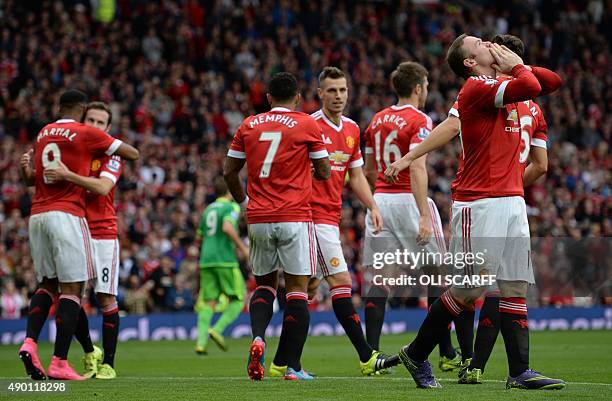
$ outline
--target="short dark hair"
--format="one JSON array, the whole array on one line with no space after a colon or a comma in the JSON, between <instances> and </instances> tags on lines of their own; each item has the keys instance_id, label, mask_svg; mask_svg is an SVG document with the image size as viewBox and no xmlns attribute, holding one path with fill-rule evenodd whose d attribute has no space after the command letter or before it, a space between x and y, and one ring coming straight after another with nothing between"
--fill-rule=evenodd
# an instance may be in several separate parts
<instances>
[{"instance_id":1,"label":"short dark hair","mask_svg":"<svg viewBox=\"0 0 612 401\"><path fill-rule=\"evenodd\" d=\"M464 40L468 35L464 33L455 39L449 48L447 52L446 60L452 70L456 75L467 79L470 75L470 71L468 67L464 65L464 61L466 57L463 51L462 47Z\"/></svg>"},{"instance_id":2,"label":"short dark hair","mask_svg":"<svg viewBox=\"0 0 612 401\"><path fill-rule=\"evenodd\" d=\"M290 100L297 95L298 91L298 85L297 80L293 74L286 72L279 72L273 76L268 85L268 92L273 99L277 101L282 102Z\"/></svg>"},{"instance_id":3,"label":"short dark hair","mask_svg":"<svg viewBox=\"0 0 612 401\"><path fill-rule=\"evenodd\" d=\"M218 177L220 178L215 179L214 184L215 193L217 197L225 196L228 192L228 188L223 177Z\"/></svg>"},{"instance_id":4,"label":"short dark hair","mask_svg":"<svg viewBox=\"0 0 612 401\"><path fill-rule=\"evenodd\" d=\"M84 119L89 110L100 110L105 111L108 115L108 120L107 127L110 123L111 125L112 117L112 112L110 108L106 103L97 101L94 101L89 103L86 108L85 113L83 117Z\"/></svg>"},{"instance_id":5,"label":"short dark hair","mask_svg":"<svg viewBox=\"0 0 612 401\"><path fill-rule=\"evenodd\" d=\"M491 42L501 45L505 46L512 51L522 58L524 57L524 52L525 48L524 44L522 40L516 36L508 34L500 35L502 34L496 34L491 40Z\"/></svg>"},{"instance_id":6,"label":"short dark hair","mask_svg":"<svg viewBox=\"0 0 612 401\"><path fill-rule=\"evenodd\" d=\"M65 109L70 109L80 104L86 105L88 101L88 98L86 94L78 90L74 89L69 89L64 92L60 97L60 108Z\"/></svg>"},{"instance_id":7,"label":"short dark hair","mask_svg":"<svg viewBox=\"0 0 612 401\"><path fill-rule=\"evenodd\" d=\"M321 82L328 78L333 79L335 79L346 78L346 77L343 71L339 68L331 66L325 66L319 75L318 79L319 87L321 84Z\"/></svg>"},{"instance_id":8,"label":"short dark hair","mask_svg":"<svg viewBox=\"0 0 612 401\"><path fill-rule=\"evenodd\" d=\"M406 98L411 96L416 86L424 83L425 79L428 75L428 71L420 63L409 61L411 62L401 62L391 74L391 80L394 90L398 97Z\"/></svg>"}]
</instances>

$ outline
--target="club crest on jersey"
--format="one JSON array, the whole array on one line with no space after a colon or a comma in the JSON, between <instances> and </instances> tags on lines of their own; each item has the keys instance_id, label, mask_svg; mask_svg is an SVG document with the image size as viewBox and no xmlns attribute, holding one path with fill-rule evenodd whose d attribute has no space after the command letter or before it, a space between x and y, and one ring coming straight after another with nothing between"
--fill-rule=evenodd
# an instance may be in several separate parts
<instances>
[{"instance_id":1,"label":"club crest on jersey","mask_svg":"<svg viewBox=\"0 0 612 401\"><path fill-rule=\"evenodd\" d=\"M99 170L101 166L101 162L97 159L92 161L91 170L93 171L97 171Z\"/></svg>"},{"instance_id":2,"label":"club crest on jersey","mask_svg":"<svg viewBox=\"0 0 612 401\"><path fill-rule=\"evenodd\" d=\"M119 172L120 168L120 163L119 161L111 158L107 164L107 168L111 171L117 173Z\"/></svg>"},{"instance_id":3,"label":"club crest on jersey","mask_svg":"<svg viewBox=\"0 0 612 401\"><path fill-rule=\"evenodd\" d=\"M340 263L339 259L337 257L333 257L330 261L331 266L333 267L337 267Z\"/></svg>"},{"instance_id":4,"label":"club crest on jersey","mask_svg":"<svg viewBox=\"0 0 612 401\"><path fill-rule=\"evenodd\" d=\"M354 138L349 136L349 137L346 138L346 144L350 149L354 148L355 144L355 140Z\"/></svg>"}]
</instances>

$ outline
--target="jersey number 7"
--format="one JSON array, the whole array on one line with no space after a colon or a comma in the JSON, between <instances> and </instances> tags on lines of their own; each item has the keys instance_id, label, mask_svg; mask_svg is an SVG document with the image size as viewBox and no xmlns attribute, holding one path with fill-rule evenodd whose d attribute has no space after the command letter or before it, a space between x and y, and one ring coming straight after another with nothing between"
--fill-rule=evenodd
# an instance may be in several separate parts
<instances>
[{"instance_id":1,"label":"jersey number 7","mask_svg":"<svg viewBox=\"0 0 612 401\"><path fill-rule=\"evenodd\" d=\"M264 160L259 176L261 178L267 178L270 176L272 164L279 147L281 141L282 133L280 132L262 132L260 136L259 141L270 141L271 143Z\"/></svg>"}]
</instances>

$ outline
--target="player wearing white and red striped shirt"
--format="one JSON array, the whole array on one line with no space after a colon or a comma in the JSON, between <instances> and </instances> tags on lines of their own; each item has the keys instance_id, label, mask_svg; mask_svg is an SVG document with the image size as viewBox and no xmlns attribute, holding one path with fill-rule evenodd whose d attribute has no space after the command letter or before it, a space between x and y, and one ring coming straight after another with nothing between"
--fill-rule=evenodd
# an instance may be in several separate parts
<instances>
[{"instance_id":1,"label":"player wearing white and red striped shirt","mask_svg":"<svg viewBox=\"0 0 612 401\"><path fill-rule=\"evenodd\" d=\"M70 171L60 161L58 167L45 170L45 176L52 181L65 180L86 189L86 219L91 233L96 275L93 286L103 316L102 329L102 337L103 351L92 343L90 336L87 315L82 307L74 337L81 343L85 354L83 359L84 367L83 376L87 378L108 379L115 379L114 360L117 344L119 324L119 312L117 300L119 257L119 246L114 198L117 183L122 172L122 162L119 156L97 155L92 162L89 177L81 176ZM110 108L102 102L93 102L88 105L84 118L84 124L107 132L111 130L112 113Z\"/></svg>"},{"instance_id":2,"label":"player wearing white and red striped shirt","mask_svg":"<svg viewBox=\"0 0 612 401\"><path fill-rule=\"evenodd\" d=\"M44 173L44 169L53 168L62 163L80 175L88 175L93 157L101 152L110 155L117 154L132 160L138 158L138 150L117 140L100 130L77 122L81 120L86 106L86 95L79 91L68 90L60 98L60 111L61 119L44 127L37 136L34 154L35 170L29 166L31 151L22 157L21 166L22 174L26 183L35 185L35 193L29 225L29 233L32 256L40 283L39 289L31 299L26 338L19 353L29 375L34 379L44 379L46 375L37 355L36 341L48 314L53 296L59 289L60 295L56 318L57 332L54 354L47 373L51 378L71 380L83 380L82 376L78 375L67 362L68 351L78 320L83 283L95 275L90 234L85 218L86 213L84 189L70 182L54 182Z\"/></svg>"},{"instance_id":3,"label":"player wearing white and red striped shirt","mask_svg":"<svg viewBox=\"0 0 612 401\"><path fill-rule=\"evenodd\" d=\"M348 99L348 87L346 78L342 70L335 67L325 67L319 76L318 94L323 108L311 115L317 122L323 134L323 139L329 155L332 176L326 181L313 181L311 202L317 245L317 275L310 280L309 291L312 298L321 280L325 278L330 288L333 309L345 332L358 352L362 374L371 375L382 369L384 358L378 351L373 351L365 339L361 326L360 319L352 303L352 282L343 253L340 237L339 224L342 208L342 193L348 172L351 187L358 197L371 212L372 224L378 232L382 227L382 219L362 169L363 161L359 145L360 141L360 131L358 125L352 120L342 115ZM271 376L282 376L286 368L286 357L280 346L270 367Z\"/></svg>"},{"instance_id":4,"label":"player wearing white and red striped shirt","mask_svg":"<svg viewBox=\"0 0 612 401\"><path fill-rule=\"evenodd\" d=\"M419 109L425 106L428 85L427 70L420 64L413 62L405 62L400 64L391 75L392 84L398 99L398 103L382 110L374 115L365 133L365 151L366 155L365 170L371 185L376 187L374 198L379 206L384 220L384 226L380 233L375 232L367 214L364 250L364 265L368 267L367 272L371 277L374 254L384 252L393 252L398 249L407 251L414 255L424 252L428 254L442 254L446 251L440 218L436 205L427 195L428 186L427 181L426 156L412 164L409 171L403 171L395 182L385 182L384 173L386 168L424 140L433 128L431 118ZM368 342L374 349L378 349L389 289L385 287L376 285L372 282L368 291L365 306L366 331ZM441 342L441 355L451 361L455 359L456 353L450 342L450 331ZM440 293L439 287L429 287L430 300ZM395 266L385 266L382 271L390 275ZM414 267L420 268L428 264L418 262Z\"/></svg>"},{"instance_id":5,"label":"player wearing white and red striped shirt","mask_svg":"<svg viewBox=\"0 0 612 401\"><path fill-rule=\"evenodd\" d=\"M529 141L522 133L515 104L541 95L544 83L553 73L544 69L525 68L521 58L507 48L464 34L457 38L449 48L447 59L454 73L467 79L457 98L463 149L463 169L453 186L452 232L451 247L455 253L481 254L483 263L466 264L464 274L471 277L486 274L495 276L502 296L499 305L501 331L505 341L509 367L508 388L540 389L557 389L566 386L562 380L548 378L529 369L529 336L525 298L528 284L535 282L529 255L529 231L523 194L520 162L526 157L524 150ZM453 318L466 309L473 309L473 303L488 287L474 283L451 287L431 308L415 340L400 351L400 357L419 387L441 387L432 374L427 358L435 346L434 339ZM386 170L386 176L393 180L410 161L404 158ZM495 71L514 76L509 80L494 79ZM560 80L556 77L553 91L560 86Z\"/></svg>"},{"instance_id":6,"label":"player wearing white and red striped shirt","mask_svg":"<svg viewBox=\"0 0 612 401\"><path fill-rule=\"evenodd\" d=\"M303 113L294 111L300 99L296 80L293 75L283 72L275 75L270 82L267 97L272 109L268 112L248 117L238 129L228 152L224 169L224 176L232 196L246 210L250 244L250 260L257 287L250 301L250 309L253 340L250 348L247 372L251 380L262 380L264 375L265 331L272 315L272 308L278 282L278 267L283 266L287 299L279 347L286 353L288 366L285 376L286 380L310 380L314 378L302 369L300 360L309 325L307 286L309 278L316 272L316 244L310 203L312 182L311 162L314 167L314 179L326 180L330 177L329 156L322 139L321 129L312 117ZM248 172L248 198L245 193L238 175L246 162Z\"/></svg>"}]
</instances>

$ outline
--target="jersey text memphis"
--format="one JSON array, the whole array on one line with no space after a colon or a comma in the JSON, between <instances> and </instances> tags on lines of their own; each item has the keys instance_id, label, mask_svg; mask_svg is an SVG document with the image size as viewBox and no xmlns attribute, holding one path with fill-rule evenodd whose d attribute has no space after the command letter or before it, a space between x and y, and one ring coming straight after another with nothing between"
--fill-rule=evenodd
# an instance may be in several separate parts
<instances>
[{"instance_id":1,"label":"jersey text memphis","mask_svg":"<svg viewBox=\"0 0 612 401\"><path fill-rule=\"evenodd\" d=\"M247 208L247 220L249 224L279 222L303 222L312 221L312 216L310 203L312 183L311 160L329 157L322 139L320 127L310 115L277 106L268 112L247 118L238 129L228 152L228 157L246 159L248 174L248 183L247 192L250 199Z\"/></svg>"}]
</instances>

